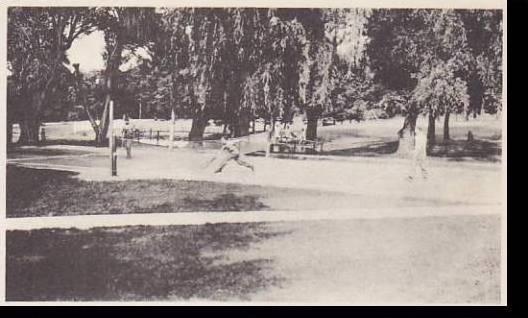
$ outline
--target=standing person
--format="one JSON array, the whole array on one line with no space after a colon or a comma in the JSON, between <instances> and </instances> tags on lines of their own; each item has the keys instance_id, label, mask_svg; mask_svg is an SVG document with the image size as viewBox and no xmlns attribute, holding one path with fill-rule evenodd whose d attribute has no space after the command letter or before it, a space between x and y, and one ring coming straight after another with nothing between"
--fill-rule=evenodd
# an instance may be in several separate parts
<instances>
[{"instance_id":1,"label":"standing person","mask_svg":"<svg viewBox=\"0 0 528 318\"><path fill-rule=\"evenodd\" d=\"M233 160L240 165L248 168L254 171L254 166L250 163L242 159L242 155L240 153L240 140L230 141L225 137L221 137L222 146L218 156L213 158L211 162L220 157L220 160L218 166L213 173L218 173L222 171L229 161Z\"/></svg>"},{"instance_id":2,"label":"standing person","mask_svg":"<svg viewBox=\"0 0 528 318\"><path fill-rule=\"evenodd\" d=\"M131 152L132 144L134 136L134 130L132 126L130 125L129 120L125 120L125 125L122 130L123 145L126 149L127 154L126 158L129 159L131 158Z\"/></svg>"},{"instance_id":3,"label":"standing person","mask_svg":"<svg viewBox=\"0 0 528 318\"><path fill-rule=\"evenodd\" d=\"M426 168L425 168L427 156L427 136L420 128L416 128L414 136L414 148L412 152L412 163L411 170L409 174L408 179L412 181L417 173L416 169L420 168L421 173L423 179L427 179L428 174Z\"/></svg>"}]
</instances>

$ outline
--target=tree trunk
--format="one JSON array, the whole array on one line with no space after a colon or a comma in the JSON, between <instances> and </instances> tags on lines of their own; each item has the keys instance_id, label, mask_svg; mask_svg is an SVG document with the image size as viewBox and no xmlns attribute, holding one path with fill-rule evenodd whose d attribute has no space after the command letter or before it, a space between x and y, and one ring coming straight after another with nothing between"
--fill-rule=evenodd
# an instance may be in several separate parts
<instances>
[{"instance_id":1,"label":"tree trunk","mask_svg":"<svg viewBox=\"0 0 528 318\"><path fill-rule=\"evenodd\" d=\"M410 134L414 135L415 134L416 124L418 116L418 113L410 113L405 117L403 126L398 133L401 135L405 133L405 130L408 130Z\"/></svg>"},{"instance_id":2,"label":"tree trunk","mask_svg":"<svg viewBox=\"0 0 528 318\"><path fill-rule=\"evenodd\" d=\"M449 108L446 112L444 119L443 136L443 140L446 141L450 140L449 129L449 125L450 113Z\"/></svg>"},{"instance_id":3,"label":"tree trunk","mask_svg":"<svg viewBox=\"0 0 528 318\"><path fill-rule=\"evenodd\" d=\"M317 125L320 114L320 112L314 111L310 111L306 111L307 122L306 135L306 139L309 140L315 141L317 138Z\"/></svg>"},{"instance_id":4,"label":"tree trunk","mask_svg":"<svg viewBox=\"0 0 528 318\"><path fill-rule=\"evenodd\" d=\"M271 116L270 121L270 125L271 125L269 133L267 133L266 153L266 157L270 157L271 151L272 138L274 134L275 125L275 121L273 117L274 116Z\"/></svg>"},{"instance_id":5,"label":"tree trunk","mask_svg":"<svg viewBox=\"0 0 528 318\"><path fill-rule=\"evenodd\" d=\"M20 137L18 143L24 145L34 145L40 143L39 134L41 122L40 121L40 113L43 104L46 97L46 91L41 91L36 93L27 101L31 104L27 104L22 116L20 123Z\"/></svg>"},{"instance_id":6,"label":"tree trunk","mask_svg":"<svg viewBox=\"0 0 528 318\"><path fill-rule=\"evenodd\" d=\"M89 121L95 134L95 138L96 144L100 144L99 143L100 140L102 142L100 134L100 128L91 114L87 106L85 105L83 105L83 107L87 115ZM86 100L84 100L84 103L86 103Z\"/></svg>"},{"instance_id":7,"label":"tree trunk","mask_svg":"<svg viewBox=\"0 0 528 318\"><path fill-rule=\"evenodd\" d=\"M33 118L25 118L19 123L20 129L20 137L17 143L24 145L35 145L39 143L39 137L40 123L36 116Z\"/></svg>"},{"instance_id":8,"label":"tree trunk","mask_svg":"<svg viewBox=\"0 0 528 318\"><path fill-rule=\"evenodd\" d=\"M485 88L480 78L476 72L471 74L468 83L469 107L468 112L473 114L473 118L476 118L477 114L480 114L482 107L482 103L484 95Z\"/></svg>"},{"instance_id":9,"label":"tree trunk","mask_svg":"<svg viewBox=\"0 0 528 318\"><path fill-rule=\"evenodd\" d=\"M204 116L203 112L199 111L200 112L196 112L193 118L191 129L189 133L189 141L202 141L208 119Z\"/></svg>"},{"instance_id":10,"label":"tree trunk","mask_svg":"<svg viewBox=\"0 0 528 318\"><path fill-rule=\"evenodd\" d=\"M234 118L233 131L234 136L232 137L238 137L247 136L249 135L250 123L250 116L248 111L242 110L241 110L236 118Z\"/></svg>"},{"instance_id":11,"label":"tree trunk","mask_svg":"<svg viewBox=\"0 0 528 318\"><path fill-rule=\"evenodd\" d=\"M435 141L435 117L432 110L429 111L428 126L427 137L429 146L430 145L434 145Z\"/></svg>"},{"instance_id":12,"label":"tree trunk","mask_svg":"<svg viewBox=\"0 0 528 318\"><path fill-rule=\"evenodd\" d=\"M118 85L117 81L119 66L120 68L122 56L121 56L123 48L120 41L117 39L112 54L109 54L107 61L107 66L105 76L106 92L105 96L104 107L99 126L99 133L96 132L96 141L98 145L104 145L108 144L108 139L109 111L110 102L113 98L113 94ZM114 111L116 110L114 107ZM115 100L114 103L115 106Z\"/></svg>"},{"instance_id":13,"label":"tree trunk","mask_svg":"<svg viewBox=\"0 0 528 318\"><path fill-rule=\"evenodd\" d=\"M10 146L12 144L13 134L13 122L9 121L7 123L7 131L6 142L7 146Z\"/></svg>"}]
</instances>

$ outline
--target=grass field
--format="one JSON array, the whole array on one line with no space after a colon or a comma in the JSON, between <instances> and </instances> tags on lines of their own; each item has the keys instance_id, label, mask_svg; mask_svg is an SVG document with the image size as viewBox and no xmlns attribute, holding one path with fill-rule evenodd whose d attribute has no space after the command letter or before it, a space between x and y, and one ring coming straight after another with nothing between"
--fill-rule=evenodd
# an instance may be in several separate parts
<instances>
[{"instance_id":1,"label":"grass field","mask_svg":"<svg viewBox=\"0 0 528 318\"><path fill-rule=\"evenodd\" d=\"M359 122L345 122L331 126L318 126L318 136L329 142L343 144L374 139L376 140L391 141L397 140L397 132L402 126L404 118L398 117L388 119L370 120ZM466 140L467 133L470 129L476 138L489 141L501 139L502 121L494 116L484 114L476 119L465 120L452 118L450 126L450 133L453 140ZM45 124L46 138L49 143L84 142L93 140L95 136L88 120L79 122L65 122ZM140 120L134 119L130 121L135 128L148 132L152 129L154 137L159 130L161 135L167 137L170 127L170 121L162 120L144 119ZM175 126L176 138L185 138L190 130L192 122L190 119L177 119ZM216 135L222 132L222 127L211 124L205 129L205 137ZM442 118L437 122L436 135L438 140L442 140ZM419 117L417 125L423 129L427 129L427 121L425 117ZM119 133L123 124L122 120L115 120L115 130ZM297 121L293 129L300 131L303 127L302 121ZM14 125L14 142L18 137L18 126ZM263 128L260 122L256 127L256 132L261 132Z\"/></svg>"},{"instance_id":2,"label":"grass field","mask_svg":"<svg viewBox=\"0 0 528 318\"><path fill-rule=\"evenodd\" d=\"M423 304L467 303L498 304L500 300L500 216L453 216L448 217L394 218L371 220L339 220L230 224L209 224L197 226L142 226L110 228L18 231L7 231L7 300L195 300L299 302L312 303L340 302L350 304Z\"/></svg>"},{"instance_id":3,"label":"grass field","mask_svg":"<svg viewBox=\"0 0 528 318\"><path fill-rule=\"evenodd\" d=\"M266 274L265 268L270 260L260 259L223 264L217 264L221 257L206 256L206 252L215 252L235 248L247 248L250 244L274 235L263 231L260 224L221 224L223 225L148 227L101 228L86 231L70 230L13 231L8 234L7 283L7 300L149 300L175 298L184 299L195 297L222 300L228 298L248 299L251 292L278 282Z\"/></svg>"},{"instance_id":4,"label":"grass field","mask_svg":"<svg viewBox=\"0 0 528 318\"><path fill-rule=\"evenodd\" d=\"M401 216L390 214L377 219L360 218L285 221L269 223L226 223L191 225L97 227L85 230L72 229L9 230L6 234L6 295L8 300L194 300L300 302L389 303L462 303L497 304L500 300L500 215L478 214L466 215L465 205L500 205L500 122L491 118L487 120L452 122L452 140L446 145L441 142L441 123L437 127L439 143L433 150L437 158L429 161L431 173L427 182L412 184L404 179L407 160L394 160L395 133L401 124L401 118L321 127L318 133L329 142L328 154L347 156L384 156L336 161L331 157L318 161L251 158L258 168L254 175L230 166L224 173L190 181L181 177L193 174L211 154L202 149L178 149L172 152L160 147L140 146L133 149L133 160L119 160L119 174L126 178L109 181L107 149L88 147L15 147L9 150L6 183L7 217L145 213L252 211L329 211L334 209L383 208L395 209L416 206L434 211L438 207L453 208L454 214L431 216ZM21 167L28 163L80 167L79 173ZM57 126L57 135L51 129L49 143L69 143L68 128ZM96 169L104 172L105 178L89 179ZM471 144L464 140L469 129L477 139ZM86 142L74 135L73 144ZM484 163L448 161L489 161ZM253 140L261 142L262 134Z\"/></svg>"}]
</instances>

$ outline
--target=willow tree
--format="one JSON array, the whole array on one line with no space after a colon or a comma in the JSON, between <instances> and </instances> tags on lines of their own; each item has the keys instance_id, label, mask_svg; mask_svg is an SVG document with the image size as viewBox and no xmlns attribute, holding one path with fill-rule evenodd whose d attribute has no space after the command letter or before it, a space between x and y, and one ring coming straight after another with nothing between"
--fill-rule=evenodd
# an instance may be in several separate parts
<instances>
[{"instance_id":1,"label":"willow tree","mask_svg":"<svg viewBox=\"0 0 528 318\"><path fill-rule=\"evenodd\" d=\"M337 104L338 92L341 88L339 69L341 61L345 61L350 69L359 68L365 69L365 44L364 27L369 11L356 9L303 9L297 11L298 17L305 30L304 49L304 60L300 76L300 85L302 105L307 118L306 139L316 140L317 136L317 123L322 114L332 112Z\"/></svg>"},{"instance_id":2,"label":"willow tree","mask_svg":"<svg viewBox=\"0 0 528 318\"><path fill-rule=\"evenodd\" d=\"M68 62L66 53L76 39L83 34L87 34L95 30L98 19L98 10L90 8L31 7L10 7L8 11L8 38L7 49L8 67L10 72L11 90L13 96L17 103L7 106L21 108L16 112L16 121L20 123L21 133L19 143L26 144L34 144L39 142L39 130L41 122L41 117L51 94L55 91L58 84L58 76Z\"/></svg>"},{"instance_id":3,"label":"willow tree","mask_svg":"<svg viewBox=\"0 0 528 318\"><path fill-rule=\"evenodd\" d=\"M244 89L250 79L257 71L262 63L262 53L266 44L266 34L269 23L270 15L270 9L256 8L230 8L226 10L226 15L224 21L224 28L226 37L225 48L225 60L226 100L226 117L229 121L231 132L233 136L243 136L248 135L253 112L248 103L244 103Z\"/></svg>"},{"instance_id":4,"label":"willow tree","mask_svg":"<svg viewBox=\"0 0 528 318\"><path fill-rule=\"evenodd\" d=\"M149 45L157 33L159 17L154 8L126 7L109 7L107 8L100 8L101 13L98 18L97 27L104 32L105 46L104 58L106 65L104 75L104 79L105 95L103 105L103 109L99 124L92 123L96 136L96 142L100 145L105 143L107 139L109 116L108 112L111 100L119 101L119 97L116 93L119 86L120 70L125 52L134 52L137 48Z\"/></svg>"},{"instance_id":5,"label":"willow tree","mask_svg":"<svg viewBox=\"0 0 528 318\"><path fill-rule=\"evenodd\" d=\"M269 9L267 15L261 23L263 27L259 35L259 46L256 51L259 57L257 67L253 74L246 79L242 107L251 110L254 116L263 118L271 123L271 129L268 137L270 138L274 131L276 118L280 117L284 124L292 120L294 113L300 105L299 90L299 78L302 62L302 40L304 32L304 28L295 17L290 17L286 9Z\"/></svg>"},{"instance_id":6,"label":"willow tree","mask_svg":"<svg viewBox=\"0 0 528 318\"><path fill-rule=\"evenodd\" d=\"M226 9L204 8L179 8L175 9L165 9L162 16L165 35L158 39L157 47L159 48L157 55L162 56L161 64L172 71L173 89L177 94L176 98L180 100L187 98L192 119L192 124L189 139L193 141L203 140L203 135L209 119L224 111L225 103L225 53L226 38L225 29Z\"/></svg>"}]
</instances>

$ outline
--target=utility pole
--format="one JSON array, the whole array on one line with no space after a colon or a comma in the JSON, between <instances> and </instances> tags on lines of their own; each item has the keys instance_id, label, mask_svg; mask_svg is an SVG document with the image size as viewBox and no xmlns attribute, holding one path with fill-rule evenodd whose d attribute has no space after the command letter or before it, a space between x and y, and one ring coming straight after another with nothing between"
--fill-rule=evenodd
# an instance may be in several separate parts
<instances>
[{"instance_id":1,"label":"utility pole","mask_svg":"<svg viewBox=\"0 0 528 318\"><path fill-rule=\"evenodd\" d=\"M272 137L274 133L274 125L273 112L270 105L269 106L268 95L270 89L269 84L269 79L267 78L265 82L264 89L264 103L266 108L267 106L270 117L270 123L271 125L269 133L266 134L267 138L266 143L266 150L265 155L266 157L270 157L271 147L272 141ZM266 122L263 124L266 125Z\"/></svg>"},{"instance_id":2,"label":"utility pole","mask_svg":"<svg viewBox=\"0 0 528 318\"><path fill-rule=\"evenodd\" d=\"M172 79L171 82L171 86L169 90L170 95L169 97L169 101L171 109L171 117L170 126L169 145L169 151L172 151L173 147L174 136L175 124L175 114L173 102L173 90Z\"/></svg>"},{"instance_id":3,"label":"utility pole","mask_svg":"<svg viewBox=\"0 0 528 318\"><path fill-rule=\"evenodd\" d=\"M108 132L109 142L110 157L111 163L111 175L116 177L117 173L117 158L116 145L114 137L114 128L113 124L114 110L114 105L113 100L110 101L109 110L109 134Z\"/></svg>"},{"instance_id":4,"label":"utility pole","mask_svg":"<svg viewBox=\"0 0 528 318\"><path fill-rule=\"evenodd\" d=\"M140 96L139 103L139 118L137 119L141 119L142 115L142 107L141 98Z\"/></svg>"}]
</instances>

